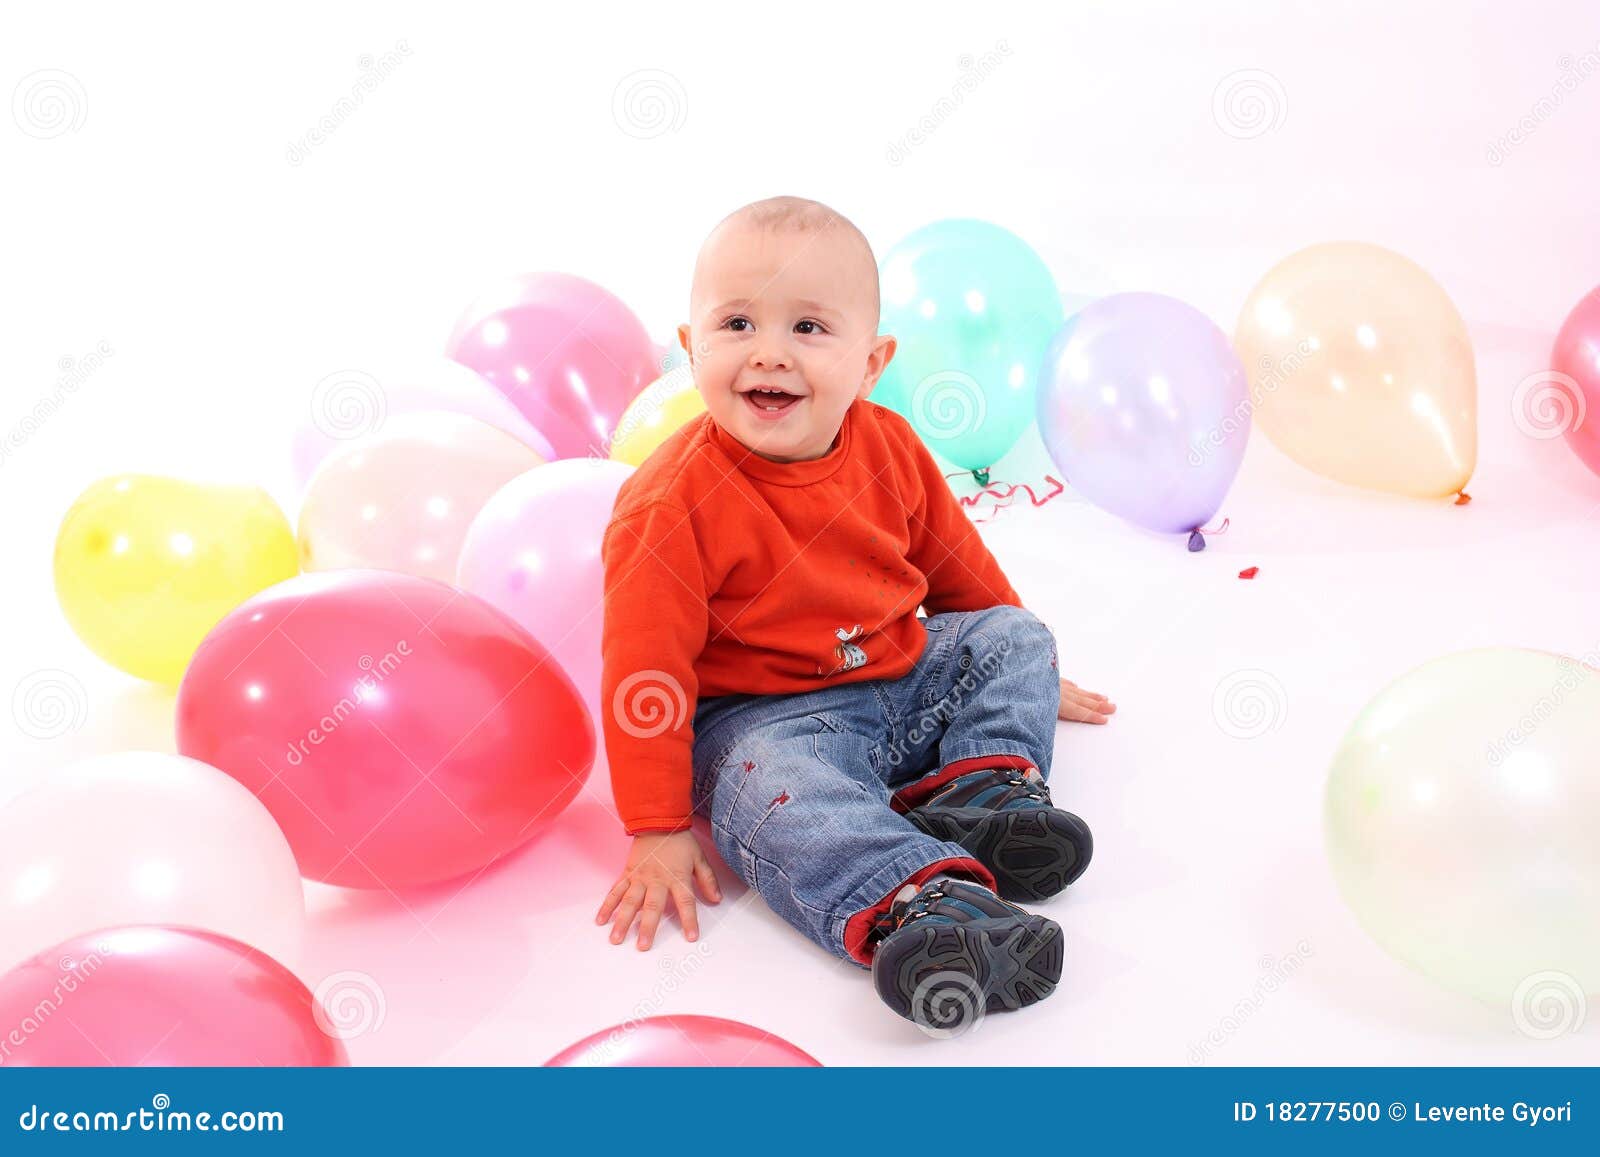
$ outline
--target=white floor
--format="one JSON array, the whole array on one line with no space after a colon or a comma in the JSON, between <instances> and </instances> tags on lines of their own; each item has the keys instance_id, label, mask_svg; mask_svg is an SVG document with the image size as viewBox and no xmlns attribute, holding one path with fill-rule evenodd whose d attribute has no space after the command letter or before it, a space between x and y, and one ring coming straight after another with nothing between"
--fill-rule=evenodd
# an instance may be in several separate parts
<instances>
[{"instance_id":1,"label":"white floor","mask_svg":"<svg viewBox=\"0 0 1600 1157\"><path fill-rule=\"evenodd\" d=\"M650 954L611 946L590 918L627 845L610 813L605 765L597 766L588 792L550 831L477 879L403 897L309 887L310 934L298 972L313 988L333 973L362 973L342 986L347 1022L367 1025L347 1043L358 1064L533 1064L587 1034L640 1014L703 1013L743 1020L795 1042L828 1064L1271 1064L1308 1063L1569 1064L1600 1060L1600 1016L1579 1032L1546 1042L1519 1034L1508 1013L1453 997L1387 957L1360 929L1337 895L1322 852L1321 795L1332 750L1361 705L1388 680L1432 656L1483 644L1515 644L1580 654L1600 645L1600 607L1593 577L1600 560L1600 485L1562 445L1518 435L1509 418L1510 389L1542 357L1544 336L1478 325L1483 455L1467 507L1381 498L1336 486L1299 470L1258 436L1224 511L1231 525L1195 555L1179 539L1141 533L1067 493L1038 509L1012 505L983 531L1027 601L1057 632L1063 673L1121 704L1110 725L1060 724L1054 771L1056 799L1090 821L1097 839L1094 866L1067 895L1042 908L1068 930L1065 982L1047 1003L1024 1013L992 1016L959 1041L934 1041L879 1007L865 975L809 946L724 871L727 900L706 912L702 943L688 946L673 927ZM15 538L8 686L46 663L70 671L86 688L80 728L48 742L8 733L4 795L81 755L128 748L173 749L170 698L112 672L86 653L56 612L47 581L53 521L40 514ZM996 479L1038 481L1051 465L1027 442L994 472Z\"/></svg>"}]
</instances>

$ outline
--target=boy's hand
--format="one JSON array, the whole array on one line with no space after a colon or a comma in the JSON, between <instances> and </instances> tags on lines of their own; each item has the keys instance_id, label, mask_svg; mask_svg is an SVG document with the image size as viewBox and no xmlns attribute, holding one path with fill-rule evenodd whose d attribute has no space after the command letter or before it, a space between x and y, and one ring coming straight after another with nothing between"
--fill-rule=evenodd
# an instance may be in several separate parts
<instances>
[{"instance_id":1,"label":"boy's hand","mask_svg":"<svg viewBox=\"0 0 1600 1157\"><path fill-rule=\"evenodd\" d=\"M1116 706L1103 695L1081 689L1070 680L1060 679L1060 701L1057 718L1061 720L1102 724L1107 723L1109 715L1115 712Z\"/></svg>"},{"instance_id":2,"label":"boy's hand","mask_svg":"<svg viewBox=\"0 0 1600 1157\"><path fill-rule=\"evenodd\" d=\"M713 870L691 830L669 833L641 833L636 835L623 872L607 894L597 914L596 924L603 924L616 912L609 940L615 945L623 942L636 915L641 915L636 945L641 952L649 949L669 898L676 908L688 942L698 938L698 924L691 882L698 886L707 903L719 903L722 897Z\"/></svg>"}]
</instances>

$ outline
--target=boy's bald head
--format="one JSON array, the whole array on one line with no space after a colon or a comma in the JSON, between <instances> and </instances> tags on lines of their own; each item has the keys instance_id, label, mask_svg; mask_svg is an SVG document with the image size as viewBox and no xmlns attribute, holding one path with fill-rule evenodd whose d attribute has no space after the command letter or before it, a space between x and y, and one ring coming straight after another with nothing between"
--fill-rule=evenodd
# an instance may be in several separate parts
<instances>
[{"instance_id":1,"label":"boy's bald head","mask_svg":"<svg viewBox=\"0 0 1600 1157\"><path fill-rule=\"evenodd\" d=\"M691 295L691 312L695 311L702 287L702 277L710 255L723 243L747 230L777 233L782 232L814 236L829 243L824 251L834 260L841 260L847 263L839 272L845 282L859 288L870 314L872 331L876 332L880 317L881 305L877 264L870 245L863 233L847 218L830 207L814 200L791 196L775 196L748 204L727 215L709 234L697 258Z\"/></svg>"}]
</instances>

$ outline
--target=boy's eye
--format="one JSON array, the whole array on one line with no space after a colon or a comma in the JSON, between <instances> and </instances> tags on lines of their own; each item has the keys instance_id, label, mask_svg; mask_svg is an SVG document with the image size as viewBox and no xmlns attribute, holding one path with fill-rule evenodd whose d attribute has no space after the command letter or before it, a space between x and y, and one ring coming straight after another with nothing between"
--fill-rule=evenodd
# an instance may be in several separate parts
<instances>
[{"instance_id":1,"label":"boy's eye","mask_svg":"<svg viewBox=\"0 0 1600 1157\"><path fill-rule=\"evenodd\" d=\"M819 333L824 332L819 322L807 319L797 323L796 328L798 330L803 326L807 326L814 327L810 330L800 330L804 333L810 333L814 332Z\"/></svg>"},{"instance_id":2,"label":"boy's eye","mask_svg":"<svg viewBox=\"0 0 1600 1157\"><path fill-rule=\"evenodd\" d=\"M729 319L724 323L724 327L734 327L736 323L743 323L748 325L748 320L740 316L736 316Z\"/></svg>"}]
</instances>

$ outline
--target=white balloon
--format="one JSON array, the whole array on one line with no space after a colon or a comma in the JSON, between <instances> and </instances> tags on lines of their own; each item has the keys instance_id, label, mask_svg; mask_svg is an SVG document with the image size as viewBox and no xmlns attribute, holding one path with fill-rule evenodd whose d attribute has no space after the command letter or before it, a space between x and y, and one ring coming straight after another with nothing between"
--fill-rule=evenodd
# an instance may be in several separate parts
<instances>
[{"instance_id":1,"label":"white balloon","mask_svg":"<svg viewBox=\"0 0 1600 1157\"><path fill-rule=\"evenodd\" d=\"M158 924L196 927L232 936L293 969L298 963L305 924L303 888L293 853L271 814L247 788L220 770L185 756L156 752L118 752L66 766L0 808L0 971L71 937L114 925Z\"/></svg>"},{"instance_id":2,"label":"white balloon","mask_svg":"<svg viewBox=\"0 0 1600 1157\"><path fill-rule=\"evenodd\" d=\"M340 447L382 431L389 418L424 411L446 411L473 417L501 430L533 449L545 461L556 457L550 443L500 390L469 368L446 358L433 356L395 365L377 365L371 370L345 369L326 375L312 386L298 413L291 445L295 479L302 490L323 460Z\"/></svg>"},{"instance_id":3,"label":"white balloon","mask_svg":"<svg viewBox=\"0 0 1600 1157\"><path fill-rule=\"evenodd\" d=\"M506 483L545 462L534 450L480 420L455 413L425 412L390 418L382 431L336 451L321 464L306 489L296 528L303 571L372 567L453 583L460 550L470 525L485 503Z\"/></svg>"},{"instance_id":4,"label":"white balloon","mask_svg":"<svg viewBox=\"0 0 1600 1157\"><path fill-rule=\"evenodd\" d=\"M1563 990L1575 1009L1587 994L1600 994L1600 671L1565 656L1497 646L1435 658L1389 685L1368 704L1348 731L1332 764L1326 794L1326 842L1331 865L1345 899L1368 932L1388 951L1444 986L1511 1009L1518 1021L1547 1015Z\"/></svg>"}]
</instances>

